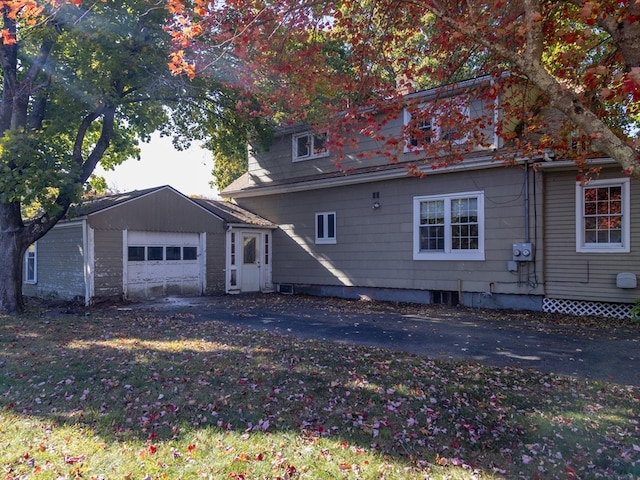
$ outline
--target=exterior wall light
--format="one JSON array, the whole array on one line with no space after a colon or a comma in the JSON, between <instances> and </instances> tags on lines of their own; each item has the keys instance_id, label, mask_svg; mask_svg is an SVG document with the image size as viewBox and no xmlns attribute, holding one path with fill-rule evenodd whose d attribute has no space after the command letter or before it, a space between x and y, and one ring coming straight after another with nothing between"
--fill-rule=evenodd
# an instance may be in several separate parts
<instances>
[{"instance_id":1,"label":"exterior wall light","mask_svg":"<svg viewBox=\"0 0 640 480\"><path fill-rule=\"evenodd\" d=\"M379 208L381 207L379 206L381 206L379 201L375 201L374 203L373 201L372 208L375 210Z\"/></svg>"}]
</instances>

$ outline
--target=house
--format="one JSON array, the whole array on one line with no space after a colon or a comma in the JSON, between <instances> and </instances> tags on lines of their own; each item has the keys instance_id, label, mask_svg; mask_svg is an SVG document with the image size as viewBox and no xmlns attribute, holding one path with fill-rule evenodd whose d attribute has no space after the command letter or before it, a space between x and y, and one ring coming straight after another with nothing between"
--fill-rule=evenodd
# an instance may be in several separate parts
<instances>
[{"instance_id":1,"label":"house","mask_svg":"<svg viewBox=\"0 0 640 480\"><path fill-rule=\"evenodd\" d=\"M268 254L260 256L256 253L269 250L273 224L254 214L228 202L189 198L167 185L149 189L100 197L72 207L65 218L27 250L22 290L25 295L61 299L79 299L88 304L107 299L127 299L150 298L171 295L202 295L259 291L271 291L271 263Z\"/></svg>"},{"instance_id":2,"label":"house","mask_svg":"<svg viewBox=\"0 0 640 480\"><path fill-rule=\"evenodd\" d=\"M407 166L416 161L414 135L406 142L407 159L390 164L384 156L361 155L375 150L372 139L362 138L356 151L347 152L338 171L324 133L300 126L279 129L269 151L251 151L247 172L223 191L222 196L278 225L272 240L272 280L278 291L379 300L461 304L466 306L625 316L640 293L635 279L640 272L640 183L623 175L612 159L594 158L591 162L603 168L599 178L585 185L577 182L574 162L552 157L552 152L529 158L513 158L513 167L495 160L495 153L506 148L490 125L485 127L482 144L466 149L461 162L433 170L419 162L416 169L426 173L425 179L407 173ZM441 88L407 95L407 105L425 105L445 97L461 99L455 113L473 119L483 111L482 100L471 95L480 78L453 85L445 94ZM396 118L385 123L382 132L399 136L416 110L408 107ZM432 135L451 135L437 120L425 119L416 128ZM463 134L452 142L463 146L468 140ZM443 109L444 115L452 117L451 110Z\"/></svg>"}]
</instances>

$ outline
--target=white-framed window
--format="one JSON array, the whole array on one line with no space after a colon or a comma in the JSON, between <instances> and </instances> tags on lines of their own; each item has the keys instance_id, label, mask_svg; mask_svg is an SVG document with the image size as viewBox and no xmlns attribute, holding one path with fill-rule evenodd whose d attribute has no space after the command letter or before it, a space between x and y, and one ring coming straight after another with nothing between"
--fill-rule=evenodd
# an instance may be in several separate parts
<instances>
[{"instance_id":1,"label":"white-framed window","mask_svg":"<svg viewBox=\"0 0 640 480\"><path fill-rule=\"evenodd\" d=\"M430 117L417 120L415 125L411 125L412 115L405 107L404 112L404 125L409 129L409 137L405 149L407 151L412 151L424 149L424 145L428 144L435 140L432 125L432 120Z\"/></svg>"},{"instance_id":2,"label":"white-framed window","mask_svg":"<svg viewBox=\"0 0 640 480\"><path fill-rule=\"evenodd\" d=\"M293 161L301 161L321 157L328 156L329 152L327 146L327 132L314 133L312 132L305 132L307 133L298 134L293 136L292 149L293 149L292 154Z\"/></svg>"},{"instance_id":3,"label":"white-framed window","mask_svg":"<svg viewBox=\"0 0 640 480\"><path fill-rule=\"evenodd\" d=\"M427 104L422 104L412 111L422 111L419 118L413 126L411 123L413 116L409 109L404 108L404 124L410 134L405 147L405 151L419 151L427 144L439 141L448 141L454 144L464 144L468 139L466 134L460 132L460 125L470 118L471 113L468 96L456 98L433 107ZM416 135L419 130L420 134Z\"/></svg>"},{"instance_id":4,"label":"white-framed window","mask_svg":"<svg viewBox=\"0 0 640 480\"><path fill-rule=\"evenodd\" d=\"M484 192L478 191L451 194L414 197L413 213L414 217L414 260L484 260Z\"/></svg>"},{"instance_id":5,"label":"white-framed window","mask_svg":"<svg viewBox=\"0 0 640 480\"><path fill-rule=\"evenodd\" d=\"M24 274L25 283L32 284L37 283L37 244L34 243L30 245L25 253L25 276Z\"/></svg>"},{"instance_id":6,"label":"white-framed window","mask_svg":"<svg viewBox=\"0 0 640 480\"><path fill-rule=\"evenodd\" d=\"M336 212L322 212L320 213L316 213L315 218L315 244L336 244Z\"/></svg>"},{"instance_id":7,"label":"white-framed window","mask_svg":"<svg viewBox=\"0 0 640 480\"><path fill-rule=\"evenodd\" d=\"M583 185L579 183L576 184L576 251L583 253L630 253L630 183L629 178L611 180L595 180Z\"/></svg>"}]
</instances>

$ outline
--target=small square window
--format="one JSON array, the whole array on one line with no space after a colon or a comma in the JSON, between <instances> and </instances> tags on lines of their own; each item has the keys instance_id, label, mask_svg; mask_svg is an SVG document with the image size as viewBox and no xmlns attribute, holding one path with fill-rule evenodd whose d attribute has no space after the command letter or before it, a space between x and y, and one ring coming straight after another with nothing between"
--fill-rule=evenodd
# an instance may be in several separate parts
<instances>
[{"instance_id":1,"label":"small square window","mask_svg":"<svg viewBox=\"0 0 640 480\"><path fill-rule=\"evenodd\" d=\"M321 157L329 155L329 152L327 148L327 132L322 132L320 133L306 133L293 136L293 161L307 160L309 159Z\"/></svg>"},{"instance_id":2,"label":"small square window","mask_svg":"<svg viewBox=\"0 0 640 480\"><path fill-rule=\"evenodd\" d=\"M128 261L144 261L145 259L145 247L143 246L129 246L128 249Z\"/></svg>"},{"instance_id":3,"label":"small square window","mask_svg":"<svg viewBox=\"0 0 640 480\"><path fill-rule=\"evenodd\" d=\"M163 255L164 247L158 246L150 246L148 247L147 248L147 260L150 261L160 261L164 259Z\"/></svg>"},{"instance_id":4,"label":"small square window","mask_svg":"<svg viewBox=\"0 0 640 480\"><path fill-rule=\"evenodd\" d=\"M166 259L167 261L174 260L181 260L181 247L175 246L167 246L166 249Z\"/></svg>"},{"instance_id":5,"label":"small square window","mask_svg":"<svg viewBox=\"0 0 640 480\"><path fill-rule=\"evenodd\" d=\"M187 246L183 247L183 260L196 260L197 258L197 247L185 247Z\"/></svg>"}]
</instances>

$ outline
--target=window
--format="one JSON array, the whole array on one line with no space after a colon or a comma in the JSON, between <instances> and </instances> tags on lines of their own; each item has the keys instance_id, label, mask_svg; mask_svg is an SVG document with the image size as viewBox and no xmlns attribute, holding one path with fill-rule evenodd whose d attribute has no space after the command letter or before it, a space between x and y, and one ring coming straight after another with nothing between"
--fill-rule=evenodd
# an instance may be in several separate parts
<instances>
[{"instance_id":1,"label":"window","mask_svg":"<svg viewBox=\"0 0 640 480\"><path fill-rule=\"evenodd\" d=\"M235 259L236 254L236 250L235 233L231 232L230 245L230 262L231 266L236 264Z\"/></svg>"},{"instance_id":2,"label":"window","mask_svg":"<svg viewBox=\"0 0 640 480\"><path fill-rule=\"evenodd\" d=\"M181 247L175 246L167 246L166 249L166 260L181 260Z\"/></svg>"},{"instance_id":3,"label":"window","mask_svg":"<svg viewBox=\"0 0 640 480\"><path fill-rule=\"evenodd\" d=\"M409 139L405 150L410 151L420 150L427 144L433 142L433 132L431 122L431 118L427 119L421 119L412 124L412 115L405 108L404 115L404 124L408 129L409 135Z\"/></svg>"},{"instance_id":4,"label":"window","mask_svg":"<svg viewBox=\"0 0 640 480\"><path fill-rule=\"evenodd\" d=\"M164 261L197 260L197 247L193 246L186 246L182 247L178 246L146 246L128 246L128 261Z\"/></svg>"},{"instance_id":5,"label":"window","mask_svg":"<svg viewBox=\"0 0 640 480\"><path fill-rule=\"evenodd\" d=\"M629 178L619 180L598 180L589 182L585 185L577 184L576 189L576 252L592 253L609 252L625 253L630 251L630 209Z\"/></svg>"},{"instance_id":6,"label":"window","mask_svg":"<svg viewBox=\"0 0 640 480\"><path fill-rule=\"evenodd\" d=\"M447 141L456 144L464 144L467 140L467 136L460 131L460 126L470 118L469 100L467 97L455 98L436 106L430 106L424 104L417 107L421 111L420 116L429 117L417 119L412 124L412 114L408 109L404 109L404 124L407 129L409 139L406 146L405 151L414 151L422 149L427 144L437 141Z\"/></svg>"},{"instance_id":7,"label":"window","mask_svg":"<svg viewBox=\"0 0 640 480\"><path fill-rule=\"evenodd\" d=\"M316 227L315 244L336 244L336 212L324 212L316 214Z\"/></svg>"},{"instance_id":8,"label":"window","mask_svg":"<svg viewBox=\"0 0 640 480\"><path fill-rule=\"evenodd\" d=\"M150 261L161 261L164 259L163 254L164 247L160 246L150 246L148 247L147 248L147 260Z\"/></svg>"},{"instance_id":9,"label":"window","mask_svg":"<svg viewBox=\"0 0 640 480\"><path fill-rule=\"evenodd\" d=\"M25 283L33 284L37 283L37 257L36 244L31 244L28 248L25 254Z\"/></svg>"},{"instance_id":10,"label":"window","mask_svg":"<svg viewBox=\"0 0 640 480\"><path fill-rule=\"evenodd\" d=\"M143 246L129 246L128 249L128 261L144 261L145 259L145 247Z\"/></svg>"},{"instance_id":11,"label":"window","mask_svg":"<svg viewBox=\"0 0 640 480\"><path fill-rule=\"evenodd\" d=\"M447 195L414 197L414 260L484 260L484 196L482 192L471 192Z\"/></svg>"},{"instance_id":12,"label":"window","mask_svg":"<svg viewBox=\"0 0 640 480\"><path fill-rule=\"evenodd\" d=\"M196 260L197 258L197 247L191 246L193 247L189 247L185 246L184 248L183 246L183 260Z\"/></svg>"},{"instance_id":13,"label":"window","mask_svg":"<svg viewBox=\"0 0 640 480\"><path fill-rule=\"evenodd\" d=\"M257 250L256 237L253 236L249 237L243 237L243 264L255 264L257 260Z\"/></svg>"},{"instance_id":14,"label":"window","mask_svg":"<svg viewBox=\"0 0 640 480\"><path fill-rule=\"evenodd\" d=\"M293 136L293 161L298 161L321 157L329 155L326 143L327 143L327 132L321 133L306 133Z\"/></svg>"}]
</instances>

